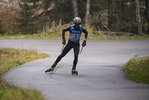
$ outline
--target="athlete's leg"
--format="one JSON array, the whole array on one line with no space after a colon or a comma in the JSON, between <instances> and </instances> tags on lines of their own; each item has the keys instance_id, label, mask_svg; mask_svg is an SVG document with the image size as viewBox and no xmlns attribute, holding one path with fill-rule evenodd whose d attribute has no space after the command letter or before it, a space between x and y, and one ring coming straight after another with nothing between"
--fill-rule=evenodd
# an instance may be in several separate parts
<instances>
[{"instance_id":1,"label":"athlete's leg","mask_svg":"<svg viewBox=\"0 0 149 100\"><path fill-rule=\"evenodd\" d=\"M60 60L71 50L72 46L71 42L68 42L68 43L65 47L62 53L58 56L56 60L52 66L54 69L55 67Z\"/></svg>"},{"instance_id":2,"label":"athlete's leg","mask_svg":"<svg viewBox=\"0 0 149 100\"><path fill-rule=\"evenodd\" d=\"M76 70L76 66L78 61L78 57L79 53L80 45L79 43L76 43L73 49L74 51L74 58L72 70Z\"/></svg>"}]
</instances>

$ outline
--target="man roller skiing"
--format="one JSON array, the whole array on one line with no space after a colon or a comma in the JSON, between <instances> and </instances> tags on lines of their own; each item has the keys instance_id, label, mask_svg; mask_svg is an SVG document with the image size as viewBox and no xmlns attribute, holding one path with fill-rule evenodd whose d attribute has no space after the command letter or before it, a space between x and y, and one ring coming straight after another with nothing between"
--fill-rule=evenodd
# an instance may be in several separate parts
<instances>
[{"instance_id":1,"label":"man roller skiing","mask_svg":"<svg viewBox=\"0 0 149 100\"><path fill-rule=\"evenodd\" d=\"M72 74L76 74L77 75L78 73L76 69L77 61L78 63L78 58L80 47L80 42L79 44L80 40L80 37L82 32L85 33L85 39L82 44L83 47L86 46L86 42L88 34L87 30L86 30L80 25L81 23L81 19L79 17L75 17L73 21L74 21L74 24L69 26L70 27L68 27L64 29L63 28L62 35L62 44L64 45L66 44L65 33L67 31L71 32L70 33L70 34L67 45L65 47L62 52L57 58L53 65L48 69L44 72L48 72L53 71L56 66L61 59L73 48L74 52L74 58L72 70Z\"/></svg>"}]
</instances>

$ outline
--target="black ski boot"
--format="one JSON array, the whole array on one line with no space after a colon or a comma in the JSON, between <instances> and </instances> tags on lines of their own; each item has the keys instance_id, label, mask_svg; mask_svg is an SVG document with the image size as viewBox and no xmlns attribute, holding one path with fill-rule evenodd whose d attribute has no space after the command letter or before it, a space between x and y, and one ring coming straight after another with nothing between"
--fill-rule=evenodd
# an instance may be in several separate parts
<instances>
[{"instance_id":1,"label":"black ski boot","mask_svg":"<svg viewBox=\"0 0 149 100\"><path fill-rule=\"evenodd\" d=\"M78 75L78 71L74 70L72 70L72 75Z\"/></svg>"},{"instance_id":2,"label":"black ski boot","mask_svg":"<svg viewBox=\"0 0 149 100\"><path fill-rule=\"evenodd\" d=\"M45 73L48 72L54 71L54 69L55 68L51 67L45 71Z\"/></svg>"}]
</instances>

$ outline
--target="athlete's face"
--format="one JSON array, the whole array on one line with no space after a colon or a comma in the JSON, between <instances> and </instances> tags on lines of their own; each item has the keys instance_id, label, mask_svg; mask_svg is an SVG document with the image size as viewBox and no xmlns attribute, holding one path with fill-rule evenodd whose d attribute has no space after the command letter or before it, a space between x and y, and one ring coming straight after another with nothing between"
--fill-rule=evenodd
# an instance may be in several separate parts
<instances>
[{"instance_id":1,"label":"athlete's face","mask_svg":"<svg viewBox=\"0 0 149 100\"><path fill-rule=\"evenodd\" d=\"M79 28L79 25L81 24L75 24L75 28Z\"/></svg>"}]
</instances>

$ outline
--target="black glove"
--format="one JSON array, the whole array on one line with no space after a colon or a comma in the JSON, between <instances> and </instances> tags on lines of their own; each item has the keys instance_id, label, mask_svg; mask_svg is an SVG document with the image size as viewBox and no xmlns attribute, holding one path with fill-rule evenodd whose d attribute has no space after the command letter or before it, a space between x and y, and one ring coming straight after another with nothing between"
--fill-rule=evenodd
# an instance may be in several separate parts
<instances>
[{"instance_id":1,"label":"black glove","mask_svg":"<svg viewBox=\"0 0 149 100\"><path fill-rule=\"evenodd\" d=\"M64 38L62 41L63 46L64 45L66 44L66 40Z\"/></svg>"},{"instance_id":2,"label":"black glove","mask_svg":"<svg viewBox=\"0 0 149 100\"><path fill-rule=\"evenodd\" d=\"M84 40L82 44L83 47L86 46L86 40Z\"/></svg>"}]
</instances>

